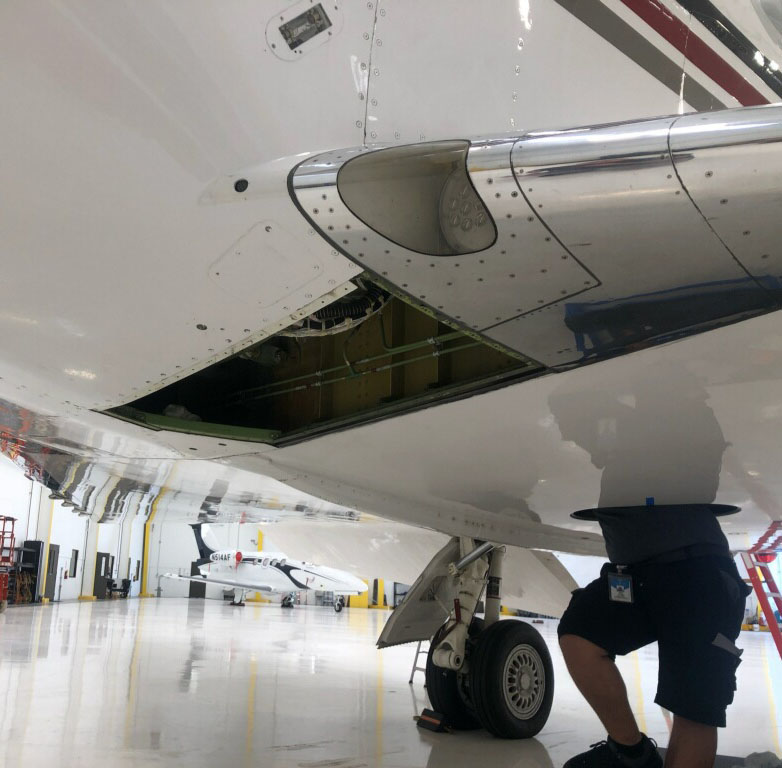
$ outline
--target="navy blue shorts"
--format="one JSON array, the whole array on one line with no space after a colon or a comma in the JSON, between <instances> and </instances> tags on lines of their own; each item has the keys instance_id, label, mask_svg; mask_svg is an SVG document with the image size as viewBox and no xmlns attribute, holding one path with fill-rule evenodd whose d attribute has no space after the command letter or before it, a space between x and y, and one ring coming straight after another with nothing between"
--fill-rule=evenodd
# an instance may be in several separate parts
<instances>
[{"instance_id":1,"label":"navy blue shorts","mask_svg":"<svg viewBox=\"0 0 782 768\"><path fill-rule=\"evenodd\" d=\"M634 602L629 604L610 601L607 573L616 569L608 563L603 566L599 578L582 589L576 590L558 628L559 636L571 634L583 637L603 649L611 656L624 655L656 641L659 647L658 687L655 702L676 715L707 725L724 727L726 708L732 702L736 686L735 672L741 659L729 648L740 632L748 587L742 582L732 559L709 556L671 563L629 567L625 572L633 577Z\"/></svg>"}]
</instances>

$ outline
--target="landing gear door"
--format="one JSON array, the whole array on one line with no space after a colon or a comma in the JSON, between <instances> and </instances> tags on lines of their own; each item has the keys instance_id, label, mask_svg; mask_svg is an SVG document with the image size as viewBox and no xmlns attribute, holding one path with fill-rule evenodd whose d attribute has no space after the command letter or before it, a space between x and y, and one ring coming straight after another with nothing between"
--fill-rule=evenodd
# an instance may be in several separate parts
<instances>
[{"instance_id":1,"label":"landing gear door","mask_svg":"<svg viewBox=\"0 0 782 768\"><path fill-rule=\"evenodd\" d=\"M459 578L450 574L449 565L459 560L460 556L459 538L452 538L432 559L408 592L403 601L394 611L385 626L377 642L379 648L423 640L429 640L448 617L459 589Z\"/></svg>"}]
</instances>

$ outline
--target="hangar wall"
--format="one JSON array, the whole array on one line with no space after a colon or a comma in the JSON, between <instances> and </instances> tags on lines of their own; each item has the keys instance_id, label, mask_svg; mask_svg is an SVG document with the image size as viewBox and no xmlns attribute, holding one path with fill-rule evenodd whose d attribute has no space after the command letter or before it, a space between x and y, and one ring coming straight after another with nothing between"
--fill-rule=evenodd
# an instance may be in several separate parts
<instances>
[{"instance_id":1,"label":"hangar wall","mask_svg":"<svg viewBox=\"0 0 782 768\"><path fill-rule=\"evenodd\" d=\"M87 537L87 518L76 515L58 502L49 500L46 494L42 494L42 503L52 507L52 518L50 542L60 546L57 580L56 599L67 600L77 599L82 593L82 587L85 562L85 544ZM35 537L46 541L46 532L42 531L40 536ZM75 558L75 570L70 570Z\"/></svg>"},{"instance_id":2,"label":"hangar wall","mask_svg":"<svg viewBox=\"0 0 782 768\"><path fill-rule=\"evenodd\" d=\"M130 500L116 523L98 524L51 499L43 485L28 479L7 457L0 457L0 514L16 518L17 546L27 538L45 541L44 558L49 543L60 546L54 600L69 600L92 597L96 552L105 552L114 557L112 577L116 579L131 578L131 597L140 596L142 587L146 513ZM191 562L199 557L194 538L187 524L182 522L165 522L152 520L149 524L149 557L147 569L147 595L154 596L159 588L163 597L186 597L189 593L189 583L159 578L164 572L189 573ZM233 523L213 526L221 547L228 549L256 550L259 531L258 525ZM592 580L599 571L601 559L559 554L560 559L581 587ZM208 584L206 596L215 599L222 598L222 587ZM387 605L393 604L393 581L387 579L384 586ZM264 549L275 550L273 535L265 526ZM747 614L757 613L757 601L753 593L747 601ZM782 557L771 567L782 583ZM744 576L743 565L738 561L739 572ZM296 552L286 552L290 557L297 557ZM365 578L377 575L356 574Z\"/></svg>"},{"instance_id":3,"label":"hangar wall","mask_svg":"<svg viewBox=\"0 0 782 768\"><path fill-rule=\"evenodd\" d=\"M116 579L131 578L131 596L139 596L141 564L143 553L145 515L131 505L124 510L118 523L100 524L74 512L59 501L50 499L47 489L35 481L29 479L5 456L0 461L0 514L15 518L16 545L20 547L25 540L39 540L44 542L43 556L45 563L44 572L48 571L49 544L60 546L56 569L54 595L55 600L89 599L93 593L96 552L106 552L115 559L111 576ZM133 580L137 571L139 576L138 580ZM39 595L43 588L39 584Z\"/></svg>"},{"instance_id":4,"label":"hangar wall","mask_svg":"<svg viewBox=\"0 0 782 768\"><path fill-rule=\"evenodd\" d=\"M17 538L29 538L34 537L37 518L38 504L42 486L26 478L23 474L10 460L3 456L0 460L0 514L17 518L16 529Z\"/></svg>"}]
</instances>

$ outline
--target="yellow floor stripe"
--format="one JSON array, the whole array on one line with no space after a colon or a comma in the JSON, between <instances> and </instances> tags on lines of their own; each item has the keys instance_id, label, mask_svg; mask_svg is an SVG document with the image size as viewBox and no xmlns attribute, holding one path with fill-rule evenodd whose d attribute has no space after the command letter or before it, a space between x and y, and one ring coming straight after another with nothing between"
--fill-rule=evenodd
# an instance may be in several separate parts
<instances>
[{"instance_id":1,"label":"yellow floor stripe","mask_svg":"<svg viewBox=\"0 0 782 768\"><path fill-rule=\"evenodd\" d=\"M128 702L125 708L124 745L128 749L131 745L131 737L135 720L135 714L138 691L139 663L139 649L142 632L144 610L145 606L144 601L140 601L137 614L130 668L128 687Z\"/></svg>"},{"instance_id":2,"label":"yellow floor stripe","mask_svg":"<svg viewBox=\"0 0 782 768\"><path fill-rule=\"evenodd\" d=\"M768 655L767 646L764 644L762 651L762 655L766 681L769 706L768 710L777 754L782 754L782 741L780 738L780 724L777 719L776 706L772 678L771 668Z\"/></svg>"},{"instance_id":3,"label":"yellow floor stripe","mask_svg":"<svg viewBox=\"0 0 782 768\"><path fill-rule=\"evenodd\" d=\"M641 667L638 652L632 653L636 690L637 708L636 713L640 730L645 733L647 729L645 714L643 691L642 682Z\"/></svg>"}]
</instances>

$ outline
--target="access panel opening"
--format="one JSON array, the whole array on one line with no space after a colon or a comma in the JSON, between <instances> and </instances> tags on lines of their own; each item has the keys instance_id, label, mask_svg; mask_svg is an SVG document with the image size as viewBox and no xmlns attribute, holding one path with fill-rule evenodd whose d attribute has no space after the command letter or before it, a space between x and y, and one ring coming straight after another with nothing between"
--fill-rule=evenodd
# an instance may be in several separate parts
<instances>
[{"instance_id":1,"label":"access panel opening","mask_svg":"<svg viewBox=\"0 0 782 768\"><path fill-rule=\"evenodd\" d=\"M385 288L364 277L357 279L355 291L278 334L149 395L108 412L113 415L155 428L281 444L299 441L323 433L464 396L532 375L539 366L466 332L449 327L422 309L390 294Z\"/></svg>"}]
</instances>

